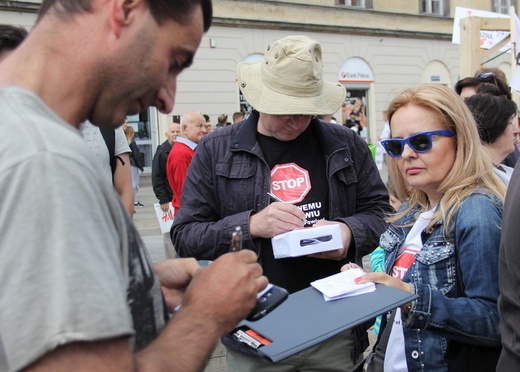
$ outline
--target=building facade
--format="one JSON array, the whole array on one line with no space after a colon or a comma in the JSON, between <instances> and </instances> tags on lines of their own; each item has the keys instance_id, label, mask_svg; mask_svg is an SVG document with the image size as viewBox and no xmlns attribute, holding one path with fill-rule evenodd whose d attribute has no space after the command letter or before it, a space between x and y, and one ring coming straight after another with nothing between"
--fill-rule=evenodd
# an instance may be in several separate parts
<instances>
[{"instance_id":1,"label":"building facade","mask_svg":"<svg viewBox=\"0 0 520 372\"><path fill-rule=\"evenodd\" d=\"M187 111L199 111L209 115L214 126L219 115L224 113L230 116L236 111L251 109L241 97L235 74L238 62L260 60L266 47L270 42L289 35L304 34L320 42L323 50L324 78L330 81L338 81L345 85L349 96L343 108L333 115L338 123L351 120L351 112L362 111L365 115L366 129L361 133L369 143L374 143L383 127L383 111L397 93L408 87L427 83L444 84L452 87L460 79L460 46L451 42L457 6L461 7L508 14L510 5L517 7L519 1L506 0L397 0L393 1L379 0L213 0L214 12L213 25L203 39L192 66L180 75L175 106L172 113L163 116L154 109L129 118L140 136L137 140L144 154L148 172L156 146L164 140L165 128L174 115L180 115ZM0 2L0 22L22 25L31 28L35 21L40 1ZM485 63L485 67L498 67L511 77L511 54L505 53Z\"/></svg>"}]
</instances>

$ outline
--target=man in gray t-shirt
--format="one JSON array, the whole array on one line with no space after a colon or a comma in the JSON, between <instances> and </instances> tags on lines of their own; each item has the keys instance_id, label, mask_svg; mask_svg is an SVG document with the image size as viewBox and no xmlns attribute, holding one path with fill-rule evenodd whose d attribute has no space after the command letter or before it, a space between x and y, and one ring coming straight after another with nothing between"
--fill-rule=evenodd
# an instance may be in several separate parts
<instances>
[{"instance_id":1,"label":"man in gray t-shirt","mask_svg":"<svg viewBox=\"0 0 520 372\"><path fill-rule=\"evenodd\" d=\"M256 294L268 284L253 252L246 250L225 255L202 269L193 258L162 261L152 266L138 234L107 178L81 136L79 126L84 119L112 129L129 114L136 114L154 104L163 113L172 112L177 75L191 63L203 34L210 26L212 10L209 0L149 1L43 0L37 24L23 43L0 63L0 133L0 188L2 195L0 214L0 327L0 370L10 372L33 368L40 371L166 371L189 371L202 370L220 336L232 330L256 304ZM175 316L167 316L176 308Z\"/></svg>"}]
</instances>

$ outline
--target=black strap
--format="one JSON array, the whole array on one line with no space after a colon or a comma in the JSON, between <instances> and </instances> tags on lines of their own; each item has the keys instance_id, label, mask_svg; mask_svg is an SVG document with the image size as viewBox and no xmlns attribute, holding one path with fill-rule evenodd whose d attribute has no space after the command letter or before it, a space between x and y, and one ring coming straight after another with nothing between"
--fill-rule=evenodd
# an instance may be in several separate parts
<instances>
[{"instance_id":1,"label":"black strap","mask_svg":"<svg viewBox=\"0 0 520 372\"><path fill-rule=\"evenodd\" d=\"M384 358L392 328L394 322L397 309L392 310L392 311L381 336L375 348L375 353L380 355Z\"/></svg>"},{"instance_id":2,"label":"black strap","mask_svg":"<svg viewBox=\"0 0 520 372\"><path fill-rule=\"evenodd\" d=\"M99 128L105 142L107 148L109 152L110 165L112 174L112 179L113 179L116 167L115 145L115 129L112 128L100 127ZM120 159L121 161L122 163L122 159Z\"/></svg>"},{"instance_id":3,"label":"black strap","mask_svg":"<svg viewBox=\"0 0 520 372\"><path fill-rule=\"evenodd\" d=\"M384 362L386 351L388 344L397 309L393 309L391 313L389 318L386 323L385 327L382 329L382 333L380 333L376 343L371 352L361 361L357 363L351 371L352 372L377 371L383 371L384 367Z\"/></svg>"}]
</instances>

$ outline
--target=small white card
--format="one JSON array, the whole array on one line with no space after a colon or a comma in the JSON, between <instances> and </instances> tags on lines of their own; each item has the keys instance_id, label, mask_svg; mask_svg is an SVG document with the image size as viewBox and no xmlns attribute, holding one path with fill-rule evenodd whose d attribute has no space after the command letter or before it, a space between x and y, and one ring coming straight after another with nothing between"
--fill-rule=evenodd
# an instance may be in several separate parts
<instances>
[{"instance_id":1,"label":"small white card","mask_svg":"<svg viewBox=\"0 0 520 372\"><path fill-rule=\"evenodd\" d=\"M375 283L372 282L360 284L355 283L354 279L364 274L363 270L359 268L353 268L310 283L315 288L323 294L325 301L330 301L346 297L354 296L375 291Z\"/></svg>"}]
</instances>

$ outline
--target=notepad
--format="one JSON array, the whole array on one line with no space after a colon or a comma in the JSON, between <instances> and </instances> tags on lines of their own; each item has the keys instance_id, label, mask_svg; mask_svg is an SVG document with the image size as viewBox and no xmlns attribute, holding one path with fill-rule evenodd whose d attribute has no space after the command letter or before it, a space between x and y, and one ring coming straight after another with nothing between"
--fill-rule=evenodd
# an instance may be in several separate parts
<instances>
[{"instance_id":1,"label":"notepad","mask_svg":"<svg viewBox=\"0 0 520 372\"><path fill-rule=\"evenodd\" d=\"M311 286L318 290L323 294L325 301L331 301L346 297L350 297L375 291L375 284L372 282L359 284L354 282L354 279L364 274L363 270L359 268L353 268L325 278L311 282Z\"/></svg>"}]
</instances>

